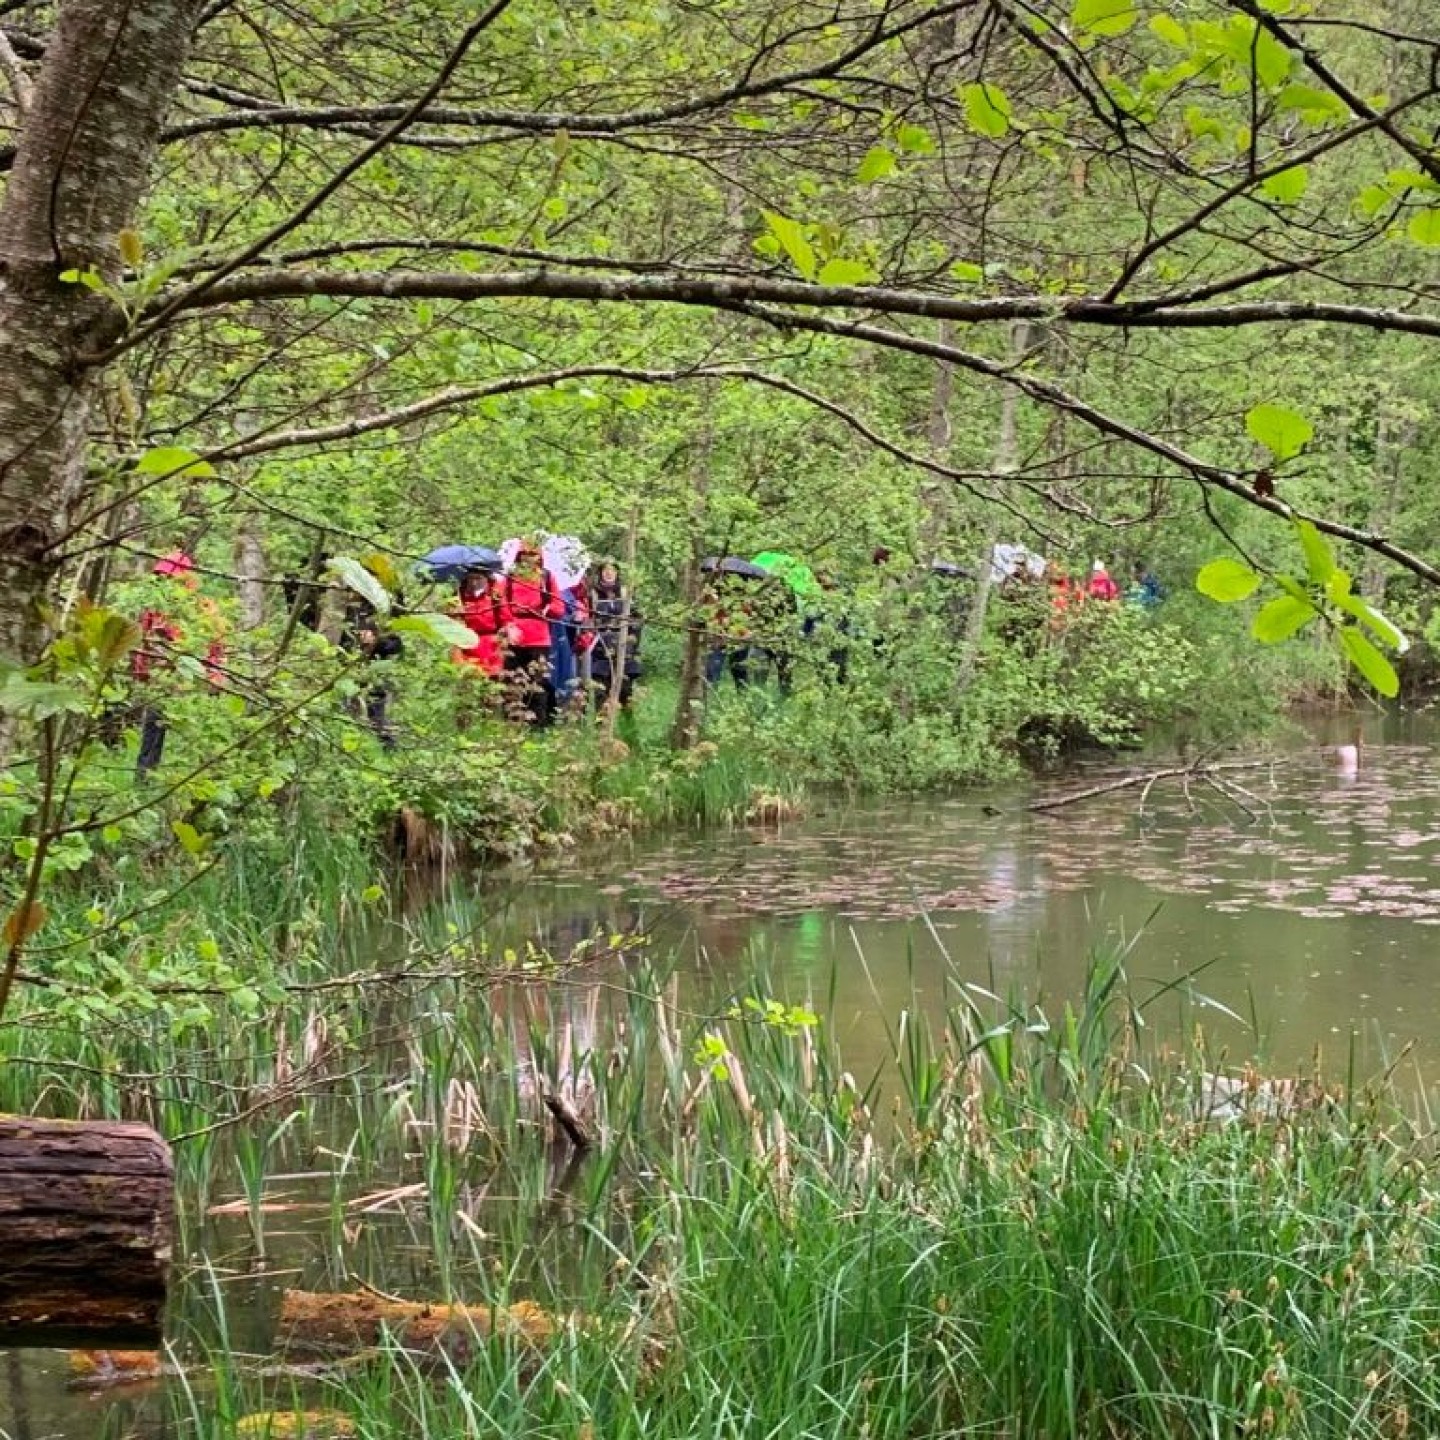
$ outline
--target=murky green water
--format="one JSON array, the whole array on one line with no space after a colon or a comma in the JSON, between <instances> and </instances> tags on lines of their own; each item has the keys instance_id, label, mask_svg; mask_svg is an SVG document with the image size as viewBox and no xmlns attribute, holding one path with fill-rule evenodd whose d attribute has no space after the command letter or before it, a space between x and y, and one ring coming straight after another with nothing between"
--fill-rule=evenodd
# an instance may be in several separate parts
<instances>
[{"instance_id":1,"label":"murky green water","mask_svg":"<svg viewBox=\"0 0 1440 1440\"><path fill-rule=\"evenodd\" d=\"M1440 723L1425 715L1367 721L1359 772L1343 774L1324 748L1350 739L1351 721L1318 722L1275 762L1221 772L1229 793L1179 778L1119 789L1042 813L1026 805L1097 788L1155 767L1147 760L1088 767L1058 779L992 794L826 810L798 822L647 843L567 863L512 896L503 929L532 936L560 953L594 929L644 927L658 953L680 952L692 983L713 998L761 968L792 999L835 992L846 1048L858 1067L884 1063L883 1015L893 1018L917 993L922 1003L942 1004L946 975L1041 1003L1076 997L1095 947L1137 939L1129 967L1139 993L1201 967L1193 988L1246 1019L1240 1027L1215 1008L1201 1019L1218 1037L1283 1069L1310 1062L1318 1048L1332 1074L1354 1063L1371 1074L1413 1041L1412 1063L1425 1083L1440 1082L1440 1043L1432 1019L1440 1006Z\"/></svg>"},{"instance_id":2,"label":"murky green water","mask_svg":"<svg viewBox=\"0 0 1440 1440\"><path fill-rule=\"evenodd\" d=\"M1107 786L1132 774L1141 762L1088 767L1055 780L964 798L826 808L793 823L611 844L490 890L496 946L537 944L562 957L591 935L643 930L656 956L677 955L688 1009L721 1007L736 988L762 973L775 993L794 1003L812 997L834 1017L846 1059L857 1076L883 1069L889 1049L886 1022L908 1007L942 1007L957 981L1036 1003L1052 1015L1079 992L1094 948L1136 939L1127 968L1139 996L1197 970L1186 1005L1171 995L1150 1014L1158 1034L1199 1021L1237 1057L1258 1053L1278 1072L1320 1062L1331 1075L1372 1075L1404 1053L1400 1082L1418 1091L1440 1085L1440 819L1439 720L1416 716L1369 720L1359 772L1341 773L1320 747L1349 739L1350 721L1323 723L1276 762L1224 771L1225 787L1173 779L1112 790L1042 813L1029 803ZM276 1292L287 1283L323 1288L335 1278L335 1221L297 1211L270 1221L267 1270L258 1274L242 1220L212 1216L201 1247L212 1272L202 1283L230 1294L235 1347L263 1352ZM156 1393L90 1396L66 1390L65 1357L38 1352L0 1357L0 1437L6 1440L166 1433L165 1407ZM422 1223L401 1219L403 1204L354 1226L352 1266L411 1296L437 1293ZM565 1199L558 1169L552 1194L517 1199L498 1189L483 1204L533 1208L533 1235L548 1242ZM554 995L551 1010L585 1024L588 997L583 984ZM311 1192L305 1176L277 1178L270 1193L303 1203Z\"/></svg>"}]
</instances>

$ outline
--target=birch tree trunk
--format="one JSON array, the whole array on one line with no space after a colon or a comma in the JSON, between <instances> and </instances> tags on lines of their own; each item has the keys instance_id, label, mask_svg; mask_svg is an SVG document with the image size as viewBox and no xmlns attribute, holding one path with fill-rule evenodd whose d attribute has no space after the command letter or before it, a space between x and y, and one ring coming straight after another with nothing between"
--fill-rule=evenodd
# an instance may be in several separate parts
<instances>
[{"instance_id":1,"label":"birch tree trunk","mask_svg":"<svg viewBox=\"0 0 1440 1440\"><path fill-rule=\"evenodd\" d=\"M57 569L57 554L86 492L86 436L102 373L79 358L116 339L121 323L116 306L84 286L59 279L65 270L94 271L111 282L121 273L118 233L131 225L151 168L163 116L181 75L199 0L63 0L18 142L16 160L0 209L0 655L33 662L45 640L39 608Z\"/></svg>"}]
</instances>

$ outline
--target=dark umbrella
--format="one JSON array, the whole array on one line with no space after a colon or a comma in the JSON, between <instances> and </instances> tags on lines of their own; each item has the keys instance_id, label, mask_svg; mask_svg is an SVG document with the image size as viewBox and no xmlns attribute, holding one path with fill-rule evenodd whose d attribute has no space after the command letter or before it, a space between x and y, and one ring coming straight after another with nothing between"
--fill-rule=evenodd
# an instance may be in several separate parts
<instances>
[{"instance_id":1,"label":"dark umbrella","mask_svg":"<svg viewBox=\"0 0 1440 1440\"><path fill-rule=\"evenodd\" d=\"M700 569L706 572L727 574L749 579L767 579L772 578L769 571L741 557L731 556L722 557L710 556L702 560Z\"/></svg>"},{"instance_id":2,"label":"dark umbrella","mask_svg":"<svg viewBox=\"0 0 1440 1440\"><path fill-rule=\"evenodd\" d=\"M497 550L485 546L449 545L437 548L423 558L419 564L437 581L454 583L459 581L466 572L475 570L497 572L503 567L502 557Z\"/></svg>"},{"instance_id":3,"label":"dark umbrella","mask_svg":"<svg viewBox=\"0 0 1440 1440\"><path fill-rule=\"evenodd\" d=\"M934 560L930 566L930 571L935 575L947 578L973 578L974 572L970 569L955 563L941 560Z\"/></svg>"}]
</instances>

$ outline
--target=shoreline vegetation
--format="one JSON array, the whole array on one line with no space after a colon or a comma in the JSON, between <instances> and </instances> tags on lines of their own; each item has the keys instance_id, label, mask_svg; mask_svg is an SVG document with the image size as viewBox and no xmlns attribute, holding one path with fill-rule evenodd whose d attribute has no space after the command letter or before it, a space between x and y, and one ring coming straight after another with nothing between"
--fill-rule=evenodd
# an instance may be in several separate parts
<instances>
[{"instance_id":1,"label":"shoreline vegetation","mask_svg":"<svg viewBox=\"0 0 1440 1440\"><path fill-rule=\"evenodd\" d=\"M316 994L254 1026L222 1021L204 1046L180 1048L161 1031L117 1045L79 1038L0 1067L0 1105L150 1117L174 1138L182 1240L164 1387L114 1401L142 1435L164 1415L186 1435L280 1435L308 1414L319 1435L772 1435L918 1437L944 1434L1406 1436L1440 1425L1434 1259L1440 1239L1429 1124L1406 1116L1389 1078L1328 1087L1316 1077L1271 1077L1208 1052L1198 1028L1184 1050L1163 1053L1147 1038L1163 1008L1191 1015L1206 1003L1195 974L1141 991L1120 951L1096 954L1084 996L1052 1013L951 980L942 1021L927 1023L917 1002L887 1024L891 1051L883 1075L852 1075L824 1010L777 999L761 981L713 1014L683 1012L671 980L644 960L602 963L534 986L486 987L461 966L443 978ZM549 1086L582 1115L594 1144L581 1155L544 1110Z\"/></svg>"}]
</instances>

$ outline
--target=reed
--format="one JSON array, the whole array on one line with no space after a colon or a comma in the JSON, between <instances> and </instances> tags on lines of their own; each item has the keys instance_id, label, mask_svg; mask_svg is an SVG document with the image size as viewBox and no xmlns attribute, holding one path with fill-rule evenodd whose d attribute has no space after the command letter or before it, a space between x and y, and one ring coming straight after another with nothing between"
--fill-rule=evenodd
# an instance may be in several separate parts
<instances>
[{"instance_id":1,"label":"reed","mask_svg":"<svg viewBox=\"0 0 1440 1440\"><path fill-rule=\"evenodd\" d=\"M1226 1116L1206 1106L1217 1085L1202 1050L1163 1054L1147 1038L1155 1007L1183 1003L1198 979L1139 993L1122 950L1097 953L1086 993L1056 1013L955 980L942 1018L913 1005L891 1025L891 1063L883 1076L854 1080L811 996L778 996L764 978L706 1011L685 1012L670 975L643 966L482 991L460 978L327 1001L324 1062L257 1113L281 1054L316 1029L298 1015L266 1027L222 1021L201 1056L153 1034L146 1085L102 1083L57 1062L90 1052L42 1035L24 1073L45 1078L44 1104L120 1110L141 1093L164 1124L188 1124L198 1108L228 1126L178 1144L186 1218L177 1353L185 1372L159 1403L182 1434L244 1435L244 1413L308 1408L348 1416L358 1435L749 1436L1405 1436L1440 1430L1440 1197L1429 1178L1432 1140L1384 1085L1330 1092L1313 1076L1285 1085L1253 1073L1225 1083ZM542 1346L501 1331L409 1350L397 1338L318 1378L266 1371L265 1302L220 1278L220 1256L253 1246L261 1225L268 1260L294 1284L345 1289L355 1276L405 1296L499 1306L530 1300L556 1318ZM545 1110L544 1085L568 1097L593 1140L579 1156ZM201 1219L196 1196L244 1198L241 1216ZM284 1223L264 1206L280 1192L313 1208ZM138 1064L138 1038L112 1046L113 1058Z\"/></svg>"}]
</instances>

